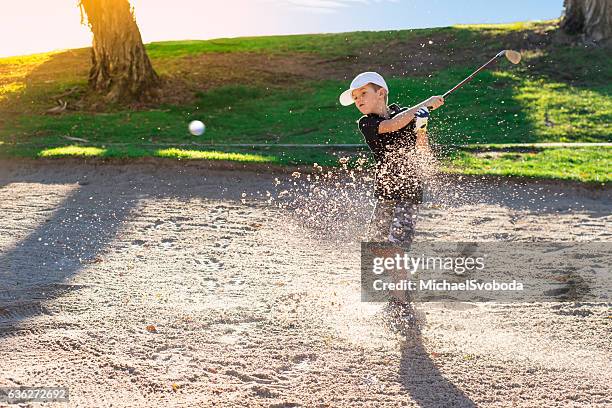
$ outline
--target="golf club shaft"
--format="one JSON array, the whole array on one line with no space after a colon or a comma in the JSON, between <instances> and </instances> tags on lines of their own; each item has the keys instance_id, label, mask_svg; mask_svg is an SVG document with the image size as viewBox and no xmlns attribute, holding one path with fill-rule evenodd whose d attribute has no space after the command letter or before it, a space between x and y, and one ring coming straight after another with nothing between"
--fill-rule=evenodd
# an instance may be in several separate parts
<instances>
[{"instance_id":1,"label":"golf club shaft","mask_svg":"<svg viewBox=\"0 0 612 408\"><path fill-rule=\"evenodd\" d=\"M446 99L453 92L472 80L476 74L477 74L493 62L498 58L503 55L503 50L479 68L469 76L459 83L454 87L445 93L442 97Z\"/></svg>"}]
</instances>

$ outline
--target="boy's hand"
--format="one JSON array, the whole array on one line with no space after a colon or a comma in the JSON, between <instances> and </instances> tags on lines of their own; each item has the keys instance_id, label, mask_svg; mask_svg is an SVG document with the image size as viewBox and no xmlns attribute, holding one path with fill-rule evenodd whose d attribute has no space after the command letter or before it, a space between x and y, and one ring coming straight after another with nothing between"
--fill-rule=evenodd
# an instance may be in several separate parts
<instances>
[{"instance_id":1,"label":"boy's hand","mask_svg":"<svg viewBox=\"0 0 612 408\"><path fill-rule=\"evenodd\" d=\"M427 100L426 105L432 109L436 109L443 105L444 103L444 98L441 96L432 96Z\"/></svg>"}]
</instances>

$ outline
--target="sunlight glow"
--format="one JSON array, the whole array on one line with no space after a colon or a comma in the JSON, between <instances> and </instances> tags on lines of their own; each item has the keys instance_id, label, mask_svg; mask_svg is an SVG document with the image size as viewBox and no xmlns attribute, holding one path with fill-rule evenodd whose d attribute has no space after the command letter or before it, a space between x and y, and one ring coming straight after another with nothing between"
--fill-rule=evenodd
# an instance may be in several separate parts
<instances>
[{"instance_id":1,"label":"sunlight glow","mask_svg":"<svg viewBox=\"0 0 612 408\"><path fill-rule=\"evenodd\" d=\"M25 55L59 49L85 47L91 45L91 35L88 28L80 24L80 13L75 1L49 1L39 0L13 1L2 1L0 16L0 57L15 55Z\"/></svg>"},{"instance_id":2,"label":"sunlight glow","mask_svg":"<svg viewBox=\"0 0 612 408\"><path fill-rule=\"evenodd\" d=\"M8 94L19 92L25 88L26 77L39 66L48 61L53 53L47 53L30 56L7 58L0 65L0 102L7 98Z\"/></svg>"},{"instance_id":3,"label":"sunlight glow","mask_svg":"<svg viewBox=\"0 0 612 408\"><path fill-rule=\"evenodd\" d=\"M95 147L86 147L80 146L73 145L69 146L46 149L37 154L40 157L51 157L74 156L103 156L106 151L106 149L99 148Z\"/></svg>"},{"instance_id":4,"label":"sunlight glow","mask_svg":"<svg viewBox=\"0 0 612 408\"><path fill-rule=\"evenodd\" d=\"M155 156L162 157L184 159L196 159L219 160L224 160L242 162L248 162L269 163L275 161L273 157L255 154L241 153L237 153L214 151L209 151L189 150L173 148L161 149L155 152Z\"/></svg>"}]
</instances>

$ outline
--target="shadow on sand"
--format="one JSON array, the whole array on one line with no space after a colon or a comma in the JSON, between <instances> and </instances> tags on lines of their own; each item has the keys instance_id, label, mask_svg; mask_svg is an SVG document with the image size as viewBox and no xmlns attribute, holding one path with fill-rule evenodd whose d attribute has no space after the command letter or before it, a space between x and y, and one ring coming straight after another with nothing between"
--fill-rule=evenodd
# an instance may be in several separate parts
<instances>
[{"instance_id":1,"label":"shadow on sand","mask_svg":"<svg viewBox=\"0 0 612 408\"><path fill-rule=\"evenodd\" d=\"M401 345L401 356L399 374L402 387L421 408L443 408L450 407L467 408L476 407L473 401L462 391L449 380L444 377L425 348L419 326L407 329Z\"/></svg>"},{"instance_id":2,"label":"shadow on sand","mask_svg":"<svg viewBox=\"0 0 612 408\"><path fill-rule=\"evenodd\" d=\"M424 339L422 335L422 329L425 324L425 315L417 309L420 303L413 300L408 303L399 302L390 300L384 309L384 320L388 329L398 335L401 355L398 376L401 387L416 405L423 408L444 408L448 407L467 408L477 407L473 401L459 388L444 376L426 349Z\"/></svg>"},{"instance_id":3,"label":"shadow on sand","mask_svg":"<svg viewBox=\"0 0 612 408\"><path fill-rule=\"evenodd\" d=\"M243 188L227 188L240 182L240 173L219 173L208 179L206 173L193 171L183 180L180 171L172 163L167 173L157 164L140 173L137 180L131 178L129 167L81 164L78 168L59 163L36 163L31 161L0 163L0 197L6 197L4 202L15 200L12 193L1 194L3 189L11 189L14 182L22 185L14 187L24 202L11 202L1 207L6 224L1 230L11 242L11 230L19 230L19 223L29 223L33 211L38 219L35 227L27 227L28 234L0 252L0 339L24 329L22 323L29 318L53 312L44 307L46 303L80 287L69 283L71 279L89 265L98 263L112 241L121 235L121 229L138 216L138 205L143 199L169 199L188 200L194 198L240 200ZM130 250L130 243L119 245L120 250ZM63 195L52 186L62 186ZM254 190L259 187L246 185Z\"/></svg>"}]
</instances>

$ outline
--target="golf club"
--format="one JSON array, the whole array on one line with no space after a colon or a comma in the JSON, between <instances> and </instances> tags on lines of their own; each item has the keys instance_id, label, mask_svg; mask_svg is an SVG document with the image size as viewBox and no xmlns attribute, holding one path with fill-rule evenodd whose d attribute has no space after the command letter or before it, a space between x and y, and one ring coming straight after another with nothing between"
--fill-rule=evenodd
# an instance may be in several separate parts
<instances>
[{"instance_id":1,"label":"golf club","mask_svg":"<svg viewBox=\"0 0 612 408\"><path fill-rule=\"evenodd\" d=\"M445 99L451 94L465 84L471 81L474 77L477 74L499 58L504 56L513 64L518 64L521 60L521 55L519 52L512 50L503 50L496 55L466 78L444 94L443 97Z\"/></svg>"}]
</instances>

